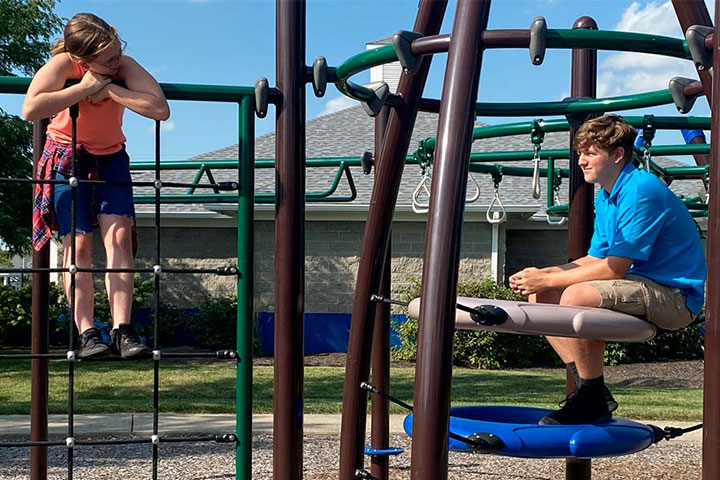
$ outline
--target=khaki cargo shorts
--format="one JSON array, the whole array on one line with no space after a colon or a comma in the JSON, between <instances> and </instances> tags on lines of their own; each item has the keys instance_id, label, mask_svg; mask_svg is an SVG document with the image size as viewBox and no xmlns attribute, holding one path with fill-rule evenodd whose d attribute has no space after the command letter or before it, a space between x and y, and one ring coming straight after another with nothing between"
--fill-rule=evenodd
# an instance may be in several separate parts
<instances>
[{"instance_id":1,"label":"khaki cargo shorts","mask_svg":"<svg viewBox=\"0 0 720 480\"><path fill-rule=\"evenodd\" d=\"M677 288L661 285L647 278L636 275L629 275L623 279L613 280L592 281L586 282L600 292L602 299L601 308L605 308L644 318L658 327L665 330L677 330L685 327L693 321L694 316L686 307L686 297Z\"/></svg>"}]
</instances>

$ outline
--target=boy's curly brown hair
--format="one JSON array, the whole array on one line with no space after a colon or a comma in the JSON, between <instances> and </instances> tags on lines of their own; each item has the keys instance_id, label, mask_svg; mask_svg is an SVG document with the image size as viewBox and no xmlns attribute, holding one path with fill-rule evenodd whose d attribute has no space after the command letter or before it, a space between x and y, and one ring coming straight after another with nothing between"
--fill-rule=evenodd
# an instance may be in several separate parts
<instances>
[{"instance_id":1,"label":"boy's curly brown hair","mask_svg":"<svg viewBox=\"0 0 720 480\"><path fill-rule=\"evenodd\" d=\"M579 152L585 150L591 146L594 145L610 153L619 147L624 147L624 160L627 162L632 160L634 143L637 134L636 130L621 117L616 115L605 115L585 121L578 130L574 138L573 148Z\"/></svg>"}]
</instances>

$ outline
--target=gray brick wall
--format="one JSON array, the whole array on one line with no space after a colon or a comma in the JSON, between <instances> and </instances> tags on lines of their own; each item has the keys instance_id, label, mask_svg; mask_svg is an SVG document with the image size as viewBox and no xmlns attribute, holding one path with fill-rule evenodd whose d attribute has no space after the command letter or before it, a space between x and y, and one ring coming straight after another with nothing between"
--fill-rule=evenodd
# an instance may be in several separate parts
<instances>
[{"instance_id":1,"label":"gray brick wall","mask_svg":"<svg viewBox=\"0 0 720 480\"><path fill-rule=\"evenodd\" d=\"M563 230L536 230L510 229L506 232L505 282L508 276L528 266L543 267L552 265L563 264L567 262L567 232Z\"/></svg>"},{"instance_id":2,"label":"gray brick wall","mask_svg":"<svg viewBox=\"0 0 720 480\"><path fill-rule=\"evenodd\" d=\"M364 222L307 221L306 226L306 272L305 303L307 312L328 313L351 313L354 290L360 256ZM178 268L212 268L235 263L236 233L235 228L162 228L161 261L166 265ZM392 273L393 294L397 295L408 287L410 280L421 278L426 224L422 222L397 222L393 229ZM161 276L161 299L171 304L184 307L196 307L206 296L228 296L236 294L234 278L211 275L182 275ZM274 302L273 293L274 271L274 227L272 221L255 221L254 283L256 311L272 311ZM486 224L468 223L465 227L460 266L460 280L482 279L490 276L490 227ZM138 267L151 267L155 260L154 228L139 228L140 246L137 263ZM104 265L104 251L96 238L94 262L96 266ZM101 288L101 277L97 275L97 287Z\"/></svg>"}]
</instances>

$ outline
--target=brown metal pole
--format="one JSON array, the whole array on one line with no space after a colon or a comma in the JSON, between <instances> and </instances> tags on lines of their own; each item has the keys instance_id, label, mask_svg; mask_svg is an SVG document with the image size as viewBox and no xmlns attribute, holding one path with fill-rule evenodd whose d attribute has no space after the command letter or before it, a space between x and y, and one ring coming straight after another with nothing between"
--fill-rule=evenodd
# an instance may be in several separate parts
<instances>
[{"instance_id":1,"label":"brown metal pole","mask_svg":"<svg viewBox=\"0 0 720 480\"><path fill-rule=\"evenodd\" d=\"M48 358L31 359L31 420L30 441L48 441ZM49 302L49 273L32 273L32 307L31 354L46 354L49 350L49 322L48 318ZM45 480L47 476L47 447L30 447L30 471L32 480ZM36 178L37 166L43 151L46 135L48 120L35 121L33 127L33 178ZM48 242L40 251L33 250L33 268L48 268L50 263L50 246Z\"/></svg>"},{"instance_id":2,"label":"brown metal pole","mask_svg":"<svg viewBox=\"0 0 720 480\"><path fill-rule=\"evenodd\" d=\"M389 116L384 141L378 157L375 180L365 230L355 292L346 366L346 377L343 396L339 478L343 480L355 479L355 470L363 467L363 447L365 439L367 396L358 386L369 377L371 353L371 339L373 328L374 304L369 300L372 294L377 293L385 259L385 250L387 246L402 173L420 98L426 81L431 59L426 56L415 76L402 73L397 92L404 100L403 104L392 109ZM447 4L447 0L421 0L413 30L426 35L436 35L439 31Z\"/></svg>"},{"instance_id":3,"label":"brown metal pole","mask_svg":"<svg viewBox=\"0 0 720 480\"><path fill-rule=\"evenodd\" d=\"M386 303L376 305L372 347L371 365L372 369L372 384L377 388L385 392L389 392L390 321L390 305ZM371 445L373 449L387 449L389 445L389 403L387 399L377 395L373 395L371 404L372 408L371 425ZM391 289L391 237L389 237L380 287L380 294L386 297L390 297ZM389 457L385 455L371 457L371 475L378 480L389 480ZM385 106L375 120L375 152L380 152L389 113L389 108Z\"/></svg>"},{"instance_id":4,"label":"brown metal pole","mask_svg":"<svg viewBox=\"0 0 720 480\"><path fill-rule=\"evenodd\" d=\"M275 480L297 480L302 478L303 466L303 374L304 344L303 333L305 253L304 238L305 186L305 76L306 7L304 0L290 1L278 0L276 6L276 57L277 87L280 99L276 109L276 191L275 246L274 412L273 433L273 472Z\"/></svg>"},{"instance_id":5,"label":"brown metal pole","mask_svg":"<svg viewBox=\"0 0 720 480\"><path fill-rule=\"evenodd\" d=\"M704 387L703 392L703 456L702 479L709 480L720 478L720 406L720 231L720 195L718 195L718 183L720 179L720 142L714 140L720 139L720 81L715 81L713 87L713 101L711 105L711 145L710 180L712 193L709 198L708 237L708 266L705 337ZM713 50L713 72L720 72L720 36L715 30ZM720 24L720 0L715 0L715 25Z\"/></svg>"},{"instance_id":6,"label":"brown metal pole","mask_svg":"<svg viewBox=\"0 0 720 480\"><path fill-rule=\"evenodd\" d=\"M567 244L568 260L571 261L586 255L589 248L593 230L593 185L585 182L582 172L578 164L579 157L573 147L574 139L578 125L570 129L570 177L569 181L570 203ZM571 63L571 96L596 98L597 68L597 51L593 49L573 49ZM582 459L566 459L566 480L586 480L591 478L591 461ZM583 16L575 21L573 28L597 29L597 23L591 17ZM566 386L567 393L571 392L575 387L569 374Z\"/></svg>"},{"instance_id":7,"label":"brown metal pole","mask_svg":"<svg viewBox=\"0 0 720 480\"><path fill-rule=\"evenodd\" d=\"M687 29L692 25L713 26L712 20L705 4L704 0L671 0L676 13L684 35ZM698 70L697 72L704 89L708 103L712 106L712 75L706 70L702 71Z\"/></svg>"},{"instance_id":8,"label":"brown metal pole","mask_svg":"<svg viewBox=\"0 0 720 480\"><path fill-rule=\"evenodd\" d=\"M438 127L436 153L424 257L422 295L421 300L415 382L411 475L412 480L446 480L448 472L448 432L456 294L466 189L478 86L483 54L482 33L487 26L491 1L458 0L444 80Z\"/></svg>"}]
</instances>

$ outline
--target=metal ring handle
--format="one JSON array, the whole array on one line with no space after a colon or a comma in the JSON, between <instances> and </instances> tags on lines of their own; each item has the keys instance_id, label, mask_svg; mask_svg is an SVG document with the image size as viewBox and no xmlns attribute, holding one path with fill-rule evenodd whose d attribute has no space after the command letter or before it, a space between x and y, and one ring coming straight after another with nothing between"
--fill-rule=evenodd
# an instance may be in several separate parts
<instances>
[{"instance_id":1,"label":"metal ring handle","mask_svg":"<svg viewBox=\"0 0 720 480\"><path fill-rule=\"evenodd\" d=\"M532 189L531 194L534 199L539 199L541 194L540 179L540 159L538 155L533 158L534 166L532 185Z\"/></svg>"},{"instance_id":2,"label":"metal ring handle","mask_svg":"<svg viewBox=\"0 0 720 480\"><path fill-rule=\"evenodd\" d=\"M496 189L495 195L493 200L490 204L486 213L486 218L489 224L498 224L502 223L506 220L507 214L503 204L499 196L498 190ZM496 204L501 214L499 218L494 218L494 213L492 210Z\"/></svg>"}]
</instances>

